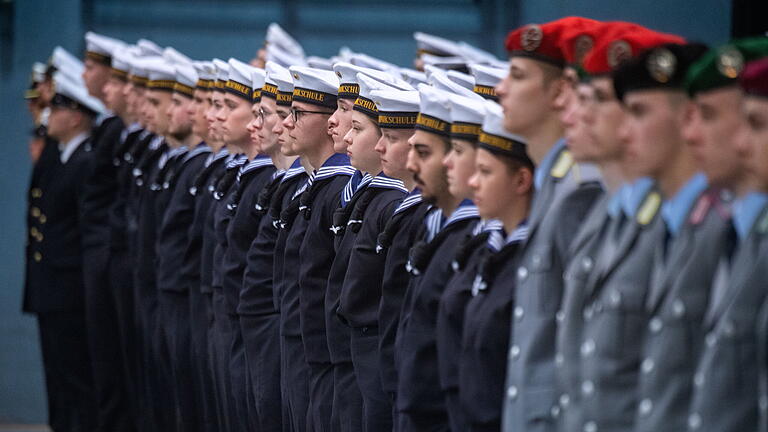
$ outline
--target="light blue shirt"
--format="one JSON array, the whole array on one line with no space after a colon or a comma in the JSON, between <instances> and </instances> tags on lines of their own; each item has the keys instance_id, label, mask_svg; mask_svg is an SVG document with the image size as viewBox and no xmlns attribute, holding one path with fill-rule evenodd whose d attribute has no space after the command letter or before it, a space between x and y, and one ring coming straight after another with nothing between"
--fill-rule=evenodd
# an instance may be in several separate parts
<instances>
[{"instance_id":1,"label":"light blue shirt","mask_svg":"<svg viewBox=\"0 0 768 432\"><path fill-rule=\"evenodd\" d=\"M695 175L679 190L675 196L664 201L661 208L661 215L666 225L669 232L672 236L677 236L688 216L692 207L701 194L707 189L708 183L705 174L699 173Z\"/></svg>"},{"instance_id":2,"label":"light blue shirt","mask_svg":"<svg viewBox=\"0 0 768 432\"><path fill-rule=\"evenodd\" d=\"M760 214L768 203L768 194L756 192L752 192L735 201L732 208L732 216L733 224L740 242L746 239Z\"/></svg>"},{"instance_id":3,"label":"light blue shirt","mask_svg":"<svg viewBox=\"0 0 768 432\"><path fill-rule=\"evenodd\" d=\"M639 209L654 183L653 179L646 177L641 177L631 183L622 191L621 198L621 207L625 214L629 218L635 218Z\"/></svg>"},{"instance_id":4,"label":"light blue shirt","mask_svg":"<svg viewBox=\"0 0 768 432\"><path fill-rule=\"evenodd\" d=\"M566 142L564 138L558 140L550 150L536 169L534 180L535 189L540 190L543 186L546 176L548 176L556 159L559 154L566 146Z\"/></svg>"}]
</instances>

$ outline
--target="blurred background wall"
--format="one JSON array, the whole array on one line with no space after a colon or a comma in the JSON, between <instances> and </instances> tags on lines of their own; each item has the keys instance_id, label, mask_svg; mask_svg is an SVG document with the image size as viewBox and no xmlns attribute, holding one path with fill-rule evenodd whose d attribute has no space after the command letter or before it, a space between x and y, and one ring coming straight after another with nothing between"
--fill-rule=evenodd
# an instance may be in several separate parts
<instances>
[{"instance_id":1,"label":"blurred background wall","mask_svg":"<svg viewBox=\"0 0 768 432\"><path fill-rule=\"evenodd\" d=\"M46 61L55 45L60 45L76 54L83 52L83 32L91 30L131 42L144 36L164 46L170 45L195 59L236 57L248 61L263 42L266 25L277 21L300 41L308 54L328 57L335 54L342 45L403 66L411 66L415 47L411 33L418 30L473 44L503 57L503 38L509 29L530 22L543 22L568 15L580 15L600 19L634 21L659 30L714 44L728 40L734 21L736 30L746 30L751 20L767 14L754 13L761 2L750 0L676 0L669 1L617 0L392 0L385 1L294 0L0 0L0 142L3 150L0 161L0 425L14 423L44 423L46 418L41 365L35 320L20 313L23 270L25 196L30 168L26 144L31 124L22 99L32 61Z\"/></svg>"}]
</instances>

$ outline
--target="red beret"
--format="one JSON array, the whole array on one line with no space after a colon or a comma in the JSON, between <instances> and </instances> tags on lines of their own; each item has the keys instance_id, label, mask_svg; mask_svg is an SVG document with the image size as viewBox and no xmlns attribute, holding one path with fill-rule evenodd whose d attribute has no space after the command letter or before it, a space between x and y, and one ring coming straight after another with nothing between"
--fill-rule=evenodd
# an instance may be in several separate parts
<instances>
[{"instance_id":1,"label":"red beret","mask_svg":"<svg viewBox=\"0 0 768 432\"><path fill-rule=\"evenodd\" d=\"M584 59L583 68L590 75L595 76L609 73L623 62L636 56L648 49L665 44L684 44L685 40L679 36L657 32L632 23L620 22L611 22L599 36L594 47Z\"/></svg>"},{"instance_id":2,"label":"red beret","mask_svg":"<svg viewBox=\"0 0 768 432\"><path fill-rule=\"evenodd\" d=\"M573 28L581 28L595 21L579 17L566 17L561 19L544 24L529 24L512 31L507 36L505 44L507 50L511 56L525 56L561 67L566 65L566 57L561 42L564 32L569 31Z\"/></svg>"},{"instance_id":3,"label":"red beret","mask_svg":"<svg viewBox=\"0 0 768 432\"><path fill-rule=\"evenodd\" d=\"M747 63L739 78L740 85L747 94L768 98L768 57Z\"/></svg>"},{"instance_id":4,"label":"red beret","mask_svg":"<svg viewBox=\"0 0 768 432\"><path fill-rule=\"evenodd\" d=\"M601 31L607 25L604 22L583 18L578 22L563 31L560 40L560 47L568 64L573 65L580 65L586 54L594 47L594 43Z\"/></svg>"}]
</instances>

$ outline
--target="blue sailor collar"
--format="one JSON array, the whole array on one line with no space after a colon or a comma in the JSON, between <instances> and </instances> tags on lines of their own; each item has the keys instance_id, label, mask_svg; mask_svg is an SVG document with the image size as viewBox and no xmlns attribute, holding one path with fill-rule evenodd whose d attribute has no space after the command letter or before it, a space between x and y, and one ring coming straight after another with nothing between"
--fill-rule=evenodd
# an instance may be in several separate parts
<instances>
[{"instance_id":1,"label":"blue sailor collar","mask_svg":"<svg viewBox=\"0 0 768 432\"><path fill-rule=\"evenodd\" d=\"M193 150L188 152L184 157L183 162L185 162L191 159L200 154L207 153L211 153L212 149L203 141L198 144Z\"/></svg>"},{"instance_id":2,"label":"blue sailor collar","mask_svg":"<svg viewBox=\"0 0 768 432\"><path fill-rule=\"evenodd\" d=\"M623 210L622 207L622 199L626 192L630 188L631 184L623 183L610 197L607 206L607 212L609 216L613 219L618 218Z\"/></svg>"},{"instance_id":3,"label":"blue sailor collar","mask_svg":"<svg viewBox=\"0 0 768 432\"><path fill-rule=\"evenodd\" d=\"M321 167L314 174L310 180L313 182L340 175L346 175L350 176L354 174L355 168L350 165L348 156L340 153L335 153L325 161Z\"/></svg>"},{"instance_id":4,"label":"blue sailor collar","mask_svg":"<svg viewBox=\"0 0 768 432\"><path fill-rule=\"evenodd\" d=\"M525 219L517 226L513 232L507 235L502 226L500 221L499 223L499 227L490 232L487 244L489 249L494 252L500 251L505 245L524 241L528 236L528 226L527 219Z\"/></svg>"},{"instance_id":5,"label":"blue sailor collar","mask_svg":"<svg viewBox=\"0 0 768 432\"><path fill-rule=\"evenodd\" d=\"M210 155L206 161L205 165L206 167L210 165L210 164L223 158L228 156L229 154L228 150L225 148L221 148L217 153L213 154Z\"/></svg>"},{"instance_id":6,"label":"blue sailor collar","mask_svg":"<svg viewBox=\"0 0 768 432\"><path fill-rule=\"evenodd\" d=\"M372 188L377 188L398 190L404 193L408 193L408 191L404 184L404 182L398 179L387 176L382 172L375 176L371 181L369 186Z\"/></svg>"},{"instance_id":7,"label":"blue sailor collar","mask_svg":"<svg viewBox=\"0 0 768 432\"><path fill-rule=\"evenodd\" d=\"M356 170L350 178L348 182L342 190L341 195L341 206L344 207L349 203L354 195L357 191L365 188L373 179L373 177L366 173L365 174L358 170Z\"/></svg>"},{"instance_id":8,"label":"blue sailor collar","mask_svg":"<svg viewBox=\"0 0 768 432\"><path fill-rule=\"evenodd\" d=\"M428 214L425 221L427 225L427 240L430 241L434 239L440 231L460 221L473 218L478 218L479 216L478 209L470 199L464 199L449 217L445 218L441 209L436 208Z\"/></svg>"},{"instance_id":9,"label":"blue sailor collar","mask_svg":"<svg viewBox=\"0 0 768 432\"><path fill-rule=\"evenodd\" d=\"M247 162L247 157L243 154L235 154L229 159L226 165L226 170L237 168L243 165Z\"/></svg>"},{"instance_id":10,"label":"blue sailor collar","mask_svg":"<svg viewBox=\"0 0 768 432\"><path fill-rule=\"evenodd\" d=\"M169 161L175 157L181 155L185 153L189 150L187 146L180 146L182 147L172 148L163 153L160 158L158 162L158 168L163 169L167 163Z\"/></svg>"},{"instance_id":11,"label":"blue sailor collar","mask_svg":"<svg viewBox=\"0 0 768 432\"><path fill-rule=\"evenodd\" d=\"M162 144L164 140L164 137L160 135L156 135L150 142L148 146L149 150L155 150L159 148Z\"/></svg>"},{"instance_id":12,"label":"blue sailor collar","mask_svg":"<svg viewBox=\"0 0 768 432\"><path fill-rule=\"evenodd\" d=\"M415 189L408 194L394 211L393 214L394 215L398 214L414 206L419 204L423 201L420 188L413 188Z\"/></svg>"},{"instance_id":13,"label":"blue sailor collar","mask_svg":"<svg viewBox=\"0 0 768 432\"><path fill-rule=\"evenodd\" d=\"M732 206L732 216L733 224L740 242L747 238L758 218L768 203L768 194L757 192L751 192L746 195L736 200Z\"/></svg>"},{"instance_id":14,"label":"blue sailor collar","mask_svg":"<svg viewBox=\"0 0 768 432\"><path fill-rule=\"evenodd\" d=\"M121 131L120 140L121 143L124 143L127 138L128 135L142 129L142 128L140 124L141 123L135 122L127 126Z\"/></svg>"},{"instance_id":15,"label":"blue sailor collar","mask_svg":"<svg viewBox=\"0 0 768 432\"><path fill-rule=\"evenodd\" d=\"M297 157L286 172L281 181L284 182L292 178L305 172L304 168L301 164L301 159Z\"/></svg>"},{"instance_id":16,"label":"blue sailor collar","mask_svg":"<svg viewBox=\"0 0 768 432\"><path fill-rule=\"evenodd\" d=\"M663 201L661 209L661 215L671 235L676 236L678 235L684 223L687 219L691 209L696 201L708 186L707 180L703 173L698 173L688 180L684 186L677 192L675 196Z\"/></svg>"}]
</instances>

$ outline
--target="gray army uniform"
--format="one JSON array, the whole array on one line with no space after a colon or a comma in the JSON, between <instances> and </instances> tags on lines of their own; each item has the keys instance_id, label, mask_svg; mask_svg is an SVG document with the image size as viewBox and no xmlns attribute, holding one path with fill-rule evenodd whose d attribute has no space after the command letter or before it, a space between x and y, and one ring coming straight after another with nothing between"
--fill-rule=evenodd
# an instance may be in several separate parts
<instances>
[{"instance_id":1,"label":"gray army uniform","mask_svg":"<svg viewBox=\"0 0 768 432\"><path fill-rule=\"evenodd\" d=\"M557 430L565 432L581 430L583 423L580 404L581 373L580 368L580 343L582 338L583 322L582 312L584 303L585 284L594 267L597 252L609 222L608 206L612 195L605 193L594 206L573 242L571 246L573 254L564 274L564 290L561 310L557 314L557 330L555 363L557 368L559 409L555 408L555 413L559 412Z\"/></svg>"},{"instance_id":2,"label":"gray army uniform","mask_svg":"<svg viewBox=\"0 0 768 432\"><path fill-rule=\"evenodd\" d=\"M664 224L658 213L661 202L659 193L651 189L631 220L621 213L610 221L596 257L593 268L585 283L583 315L583 328L580 348L581 362L580 367L582 380L579 388L583 426L578 429L587 432L631 430L637 405L637 395L636 388L640 366L640 347L648 318L645 308L655 247L663 240Z\"/></svg>"},{"instance_id":3,"label":"gray army uniform","mask_svg":"<svg viewBox=\"0 0 768 432\"><path fill-rule=\"evenodd\" d=\"M506 389L503 406L502 431L554 431L557 406L557 396L554 359L555 352L556 313L559 309L563 290L563 270L569 258L570 246L580 226L602 189L598 182L599 174L595 167L574 165L570 152L563 147L556 147L553 162L534 200L529 220L529 239L519 252L514 309L511 323L510 354L507 367Z\"/></svg>"},{"instance_id":4,"label":"gray army uniform","mask_svg":"<svg viewBox=\"0 0 768 432\"><path fill-rule=\"evenodd\" d=\"M704 333L701 326L709 301L712 281L727 234L723 208L716 193L710 191L701 194L691 209L679 234L669 242L666 253L664 243L657 246L654 255L654 266L646 309L649 316L649 322L645 329L638 397L639 402L635 431L640 432L673 432L685 430L687 421L694 372L704 340Z\"/></svg>"},{"instance_id":5,"label":"gray army uniform","mask_svg":"<svg viewBox=\"0 0 768 432\"><path fill-rule=\"evenodd\" d=\"M759 312L766 298L768 278L768 206L757 219L750 233L737 248L731 261L730 270L725 270L726 266L719 266L715 279L710 306L704 318L705 343L694 378L694 383L691 410L688 420L688 429L692 431L723 432L750 431L757 430L758 424L759 377L758 352L765 348L766 339L758 337Z\"/></svg>"}]
</instances>

